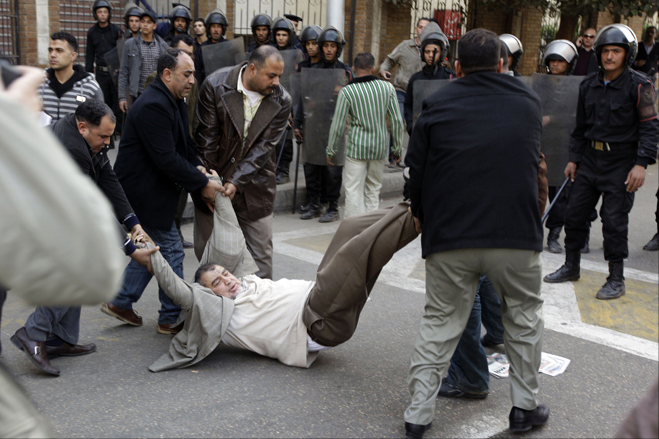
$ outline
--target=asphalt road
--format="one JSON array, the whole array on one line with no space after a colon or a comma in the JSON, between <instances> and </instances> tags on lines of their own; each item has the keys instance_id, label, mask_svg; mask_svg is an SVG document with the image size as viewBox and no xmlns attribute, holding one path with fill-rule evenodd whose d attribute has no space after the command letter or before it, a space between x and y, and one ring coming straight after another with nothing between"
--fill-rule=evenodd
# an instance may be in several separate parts
<instances>
[{"instance_id":1,"label":"asphalt road","mask_svg":"<svg viewBox=\"0 0 659 439\"><path fill-rule=\"evenodd\" d=\"M44 377L8 339L22 325L32 309L10 293L4 311L1 336L3 362L50 421L60 437L404 437L403 412L410 401L405 378L424 305L422 264L418 239L398 254L384 270L363 313L355 336L345 344L321 353L310 369L293 368L255 354L222 346L206 359L193 367L153 374L146 367L167 351L171 337L155 333L158 305L156 284L153 280L135 307L144 318L144 327L132 328L100 312L99 307L83 307L80 342L96 342L98 351L85 357L53 359L53 364L63 370L59 378ZM635 322L649 326L650 335L640 336L625 327L611 330L601 316L585 324L585 311L597 306L588 291L580 296L578 283L569 283L559 290L544 287L546 328L542 350L572 360L565 374L555 377L540 375L540 401L549 404L553 413L547 426L525 435L532 437L612 437L622 419L658 377L657 341L652 322ZM482 401L438 399L434 426L425 437L478 437L507 436L507 416L511 406L508 379L491 378L490 397ZM292 215L277 215L274 222L275 244L275 278L314 279L317 262L338 223L324 225L314 221L301 221ZM642 305L657 314L658 253L642 252L641 248L657 230L653 215L656 207L657 166L649 169L646 186L638 193L630 223L630 256L626 266L641 286L635 293L648 300ZM594 278L606 271L601 248L602 241L599 220L591 236L591 253L584 258ZM185 262L186 279L190 279L197 265L193 253L188 249ZM561 257L543 253L545 272L561 264ZM630 300L618 303L633 320L636 303ZM192 225L185 225L184 234L191 240Z\"/></svg>"}]
</instances>

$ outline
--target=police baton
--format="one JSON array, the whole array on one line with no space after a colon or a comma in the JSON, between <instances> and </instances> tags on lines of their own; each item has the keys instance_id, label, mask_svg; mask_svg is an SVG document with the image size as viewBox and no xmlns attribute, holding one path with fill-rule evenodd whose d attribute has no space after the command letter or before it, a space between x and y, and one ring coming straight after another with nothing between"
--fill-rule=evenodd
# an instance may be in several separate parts
<instances>
[{"instance_id":1,"label":"police baton","mask_svg":"<svg viewBox=\"0 0 659 439\"><path fill-rule=\"evenodd\" d=\"M563 190L567 184L570 179L571 178L567 177L564 182L556 193L549 207L546 211L542 218L541 223L542 224L544 223L550 211L556 202L560 194Z\"/></svg>"}]
</instances>

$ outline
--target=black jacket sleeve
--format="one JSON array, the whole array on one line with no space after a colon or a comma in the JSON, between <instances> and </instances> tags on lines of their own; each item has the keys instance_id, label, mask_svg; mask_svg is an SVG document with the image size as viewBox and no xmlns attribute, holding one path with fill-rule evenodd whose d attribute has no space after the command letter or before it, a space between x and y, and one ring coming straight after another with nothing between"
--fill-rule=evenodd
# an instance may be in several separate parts
<instances>
[{"instance_id":1,"label":"black jacket sleeve","mask_svg":"<svg viewBox=\"0 0 659 439\"><path fill-rule=\"evenodd\" d=\"M413 128L413 85L416 79L416 78L411 77L408 83L404 105L404 116L407 132L411 136Z\"/></svg>"}]
</instances>

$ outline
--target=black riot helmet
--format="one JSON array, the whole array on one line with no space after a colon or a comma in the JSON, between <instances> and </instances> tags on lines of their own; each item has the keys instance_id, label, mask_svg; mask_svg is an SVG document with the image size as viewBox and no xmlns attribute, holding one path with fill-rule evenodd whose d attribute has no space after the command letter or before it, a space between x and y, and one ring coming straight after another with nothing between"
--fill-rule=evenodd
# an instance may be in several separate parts
<instances>
[{"instance_id":1,"label":"black riot helmet","mask_svg":"<svg viewBox=\"0 0 659 439\"><path fill-rule=\"evenodd\" d=\"M174 22L176 18L184 18L186 22L186 29L189 29L189 26L192 19L191 14L189 10L186 6L182 5L178 5L171 10L169 15L171 27L174 28Z\"/></svg>"},{"instance_id":2,"label":"black riot helmet","mask_svg":"<svg viewBox=\"0 0 659 439\"><path fill-rule=\"evenodd\" d=\"M210 26L213 24L217 24L223 27L223 36L225 35L229 24L227 18L220 9L215 9L209 13L206 17L204 21L207 33L210 33Z\"/></svg>"},{"instance_id":3,"label":"black riot helmet","mask_svg":"<svg viewBox=\"0 0 659 439\"><path fill-rule=\"evenodd\" d=\"M256 40L256 28L262 26L268 27L269 32L268 37L269 39L272 33L271 31L273 23L271 17L266 14L257 14L252 20L250 26L254 37Z\"/></svg>"},{"instance_id":4,"label":"black riot helmet","mask_svg":"<svg viewBox=\"0 0 659 439\"><path fill-rule=\"evenodd\" d=\"M632 29L625 25L618 23L606 26L597 33L594 44L598 65L601 66L601 56L602 48L607 45L612 45L621 47L626 50L626 63L627 67L632 65L638 53L638 41Z\"/></svg>"},{"instance_id":5,"label":"black riot helmet","mask_svg":"<svg viewBox=\"0 0 659 439\"><path fill-rule=\"evenodd\" d=\"M133 3L128 3L125 8L124 16L124 20L127 27L128 27L128 23L129 17L133 16L139 18L143 12L144 12L142 8Z\"/></svg>"},{"instance_id":6,"label":"black riot helmet","mask_svg":"<svg viewBox=\"0 0 659 439\"><path fill-rule=\"evenodd\" d=\"M523 54L523 47L521 41L515 36L511 34L502 34L498 36L500 40L506 47L508 52L508 55L513 57L513 61L509 68L511 71L516 70L519 65L521 58Z\"/></svg>"},{"instance_id":7,"label":"black riot helmet","mask_svg":"<svg viewBox=\"0 0 659 439\"><path fill-rule=\"evenodd\" d=\"M345 43L343 36L339 30L332 26L328 26L325 30L324 29L318 37L317 41L319 48L320 54L323 60L327 62L324 55L322 48L323 43L327 42L331 42L336 43L338 47L336 57L337 61L341 55L343 47Z\"/></svg>"},{"instance_id":8,"label":"black riot helmet","mask_svg":"<svg viewBox=\"0 0 659 439\"><path fill-rule=\"evenodd\" d=\"M98 20L97 16L96 11L101 8L107 8L109 13L108 16L108 20L110 20L112 16L112 7L109 1L110 0L95 0L93 4L92 5L92 12L94 20Z\"/></svg>"},{"instance_id":9,"label":"black riot helmet","mask_svg":"<svg viewBox=\"0 0 659 439\"><path fill-rule=\"evenodd\" d=\"M575 67L578 59L578 51L576 46L570 41L563 39L551 41L546 47L543 57L543 64L549 73L549 62L552 60L561 60L568 63L568 67L564 74L568 75L571 74Z\"/></svg>"},{"instance_id":10,"label":"black riot helmet","mask_svg":"<svg viewBox=\"0 0 659 439\"><path fill-rule=\"evenodd\" d=\"M447 37L441 30L440 26L436 23L430 22L423 30L420 36L420 54L422 62L425 64L424 50L426 45L433 44L440 46L441 50L440 56L434 63L440 63L447 57L449 42Z\"/></svg>"},{"instance_id":11,"label":"black riot helmet","mask_svg":"<svg viewBox=\"0 0 659 439\"><path fill-rule=\"evenodd\" d=\"M271 28L273 35L279 30L287 31L290 39L295 33L295 27L289 19L284 17L285 18L277 18L275 19Z\"/></svg>"},{"instance_id":12,"label":"black riot helmet","mask_svg":"<svg viewBox=\"0 0 659 439\"><path fill-rule=\"evenodd\" d=\"M301 34L300 39L303 45L308 41L312 41L317 40L319 36L323 31L321 27L316 25L309 25L304 28Z\"/></svg>"}]
</instances>

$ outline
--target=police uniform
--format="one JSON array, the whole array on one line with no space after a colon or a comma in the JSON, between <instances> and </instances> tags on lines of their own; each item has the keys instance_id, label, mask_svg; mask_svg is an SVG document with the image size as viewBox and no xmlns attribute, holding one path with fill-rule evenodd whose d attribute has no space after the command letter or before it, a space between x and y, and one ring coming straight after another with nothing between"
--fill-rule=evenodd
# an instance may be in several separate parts
<instances>
[{"instance_id":1,"label":"police uniform","mask_svg":"<svg viewBox=\"0 0 659 439\"><path fill-rule=\"evenodd\" d=\"M636 164L645 167L656 162L659 137L659 122L657 118L656 95L652 82L646 77L630 69L637 47L634 33L625 25L615 24L601 29L595 43L597 56L601 58L601 47L609 45L625 47L626 65L621 73L612 81L605 83L603 68L597 73L589 75L580 85L576 121L570 144L570 162L577 163L577 172L568 205L565 223L566 236L565 240L566 262L559 270L545 277L546 282L561 282L580 279L580 249L584 246L588 232L586 222L602 194L603 198L600 213L603 224L604 256L609 263L609 275L607 282L597 294L597 299L614 299L624 294L623 260L628 257L628 216L634 202L634 194L627 191L626 179ZM617 41L616 35L626 37L628 41Z\"/></svg>"},{"instance_id":2,"label":"police uniform","mask_svg":"<svg viewBox=\"0 0 659 439\"><path fill-rule=\"evenodd\" d=\"M117 46L117 40L121 39L123 34L120 28L112 23L103 28L97 23L89 29L87 34L86 57L86 61L85 70L89 72L94 73L103 93L105 102L116 114L118 110L118 101L117 90L112 78L110 70L105 59L105 54Z\"/></svg>"}]
</instances>

